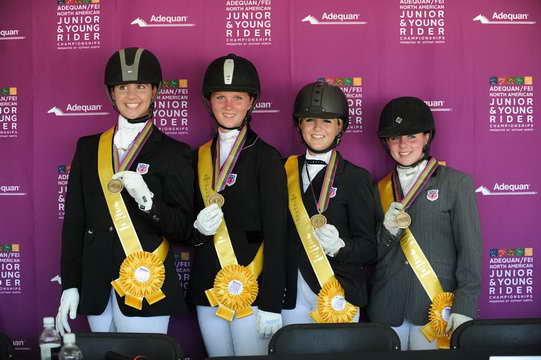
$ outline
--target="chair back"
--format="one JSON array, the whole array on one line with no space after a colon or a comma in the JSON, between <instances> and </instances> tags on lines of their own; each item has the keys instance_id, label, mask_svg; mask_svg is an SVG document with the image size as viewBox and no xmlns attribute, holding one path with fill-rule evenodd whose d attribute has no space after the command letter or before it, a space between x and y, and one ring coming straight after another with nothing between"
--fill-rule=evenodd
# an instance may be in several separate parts
<instances>
[{"instance_id":1,"label":"chair back","mask_svg":"<svg viewBox=\"0 0 541 360\"><path fill-rule=\"evenodd\" d=\"M400 342L398 336L391 327L377 323L342 323L340 324L295 324L286 326L277 331L270 340L268 353L274 355L299 354L343 353L358 352L400 351Z\"/></svg>"},{"instance_id":2,"label":"chair back","mask_svg":"<svg viewBox=\"0 0 541 360\"><path fill-rule=\"evenodd\" d=\"M172 337L161 334L137 333L117 333L95 332L93 333L80 333L76 335L76 343L81 348L85 360L104 360L106 352L111 351L131 357L138 355L144 355L150 360L179 360L183 359L183 353L178 343Z\"/></svg>"},{"instance_id":3,"label":"chair back","mask_svg":"<svg viewBox=\"0 0 541 360\"><path fill-rule=\"evenodd\" d=\"M451 348L456 349L499 349L519 347L532 347L541 345L541 318L521 319L484 319L468 321L457 328L453 333L451 339Z\"/></svg>"}]
</instances>

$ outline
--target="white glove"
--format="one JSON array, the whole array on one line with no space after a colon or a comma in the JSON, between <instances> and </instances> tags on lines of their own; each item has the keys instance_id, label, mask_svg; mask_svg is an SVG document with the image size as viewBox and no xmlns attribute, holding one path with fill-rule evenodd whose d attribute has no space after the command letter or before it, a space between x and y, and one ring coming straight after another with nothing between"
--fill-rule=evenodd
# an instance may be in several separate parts
<instances>
[{"instance_id":1,"label":"white glove","mask_svg":"<svg viewBox=\"0 0 541 360\"><path fill-rule=\"evenodd\" d=\"M271 337L274 333L282 327L282 318L280 313L269 312L261 310L258 310L256 316L256 326L258 334L262 337L267 338Z\"/></svg>"},{"instance_id":2,"label":"white glove","mask_svg":"<svg viewBox=\"0 0 541 360\"><path fill-rule=\"evenodd\" d=\"M60 304L58 312L56 316L56 328L58 332L62 335L66 332L71 332L71 329L68 323L68 311L71 320L75 319L77 314L77 309L79 302L79 293L77 288L70 288L63 291L61 297Z\"/></svg>"},{"instance_id":3,"label":"white glove","mask_svg":"<svg viewBox=\"0 0 541 360\"><path fill-rule=\"evenodd\" d=\"M388 231L393 235L397 235L400 230L395 221L396 216L404 209L404 205L402 203L396 202L392 202L389 207L384 217L384 221L383 224Z\"/></svg>"},{"instance_id":4,"label":"white glove","mask_svg":"<svg viewBox=\"0 0 541 360\"><path fill-rule=\"evenodd\" d=\"M326 254L332 257L343 247L345 246L345 242L339 237L339 233L335 226L328 224L326 224L321 227L316 229L315 233L323 249Z\"/></svg>"},{"instance_id":5,"label":"white glove","mask_svg":"<svg viewBox=\"0 0 541 360\"><path fill-rule=\"evenodd\" d=\"M202 234L208 236L216 234L219 226L222 221L223 217L223 213L221 209L217 204L213 203L200 211L194 223L194 227Z\"/></svg>"},{"instance_id":6,"label":"white glove","mask_svg":"<svg viewBox=\"0 0 541 360\"><path fill-rule=\"evenodd\" d=\"M144 211L148 211L152 208L153 200L152 202L153 194L149 189L147 185L144 180L140 174L133 171L122 171L113 175L112 179L120 180L130 195L132 196L139 206L140 209Z\"/></svg>"},{"instance_id":7,"label":"white glove","mask_svg":"<svg viewBox=\"0 0 541 360\"><path fill-rule=\"evenodd\" d=\"M449 317L448 322L446 329L446 333L451 333L455 331L460 325L468 321L474 320L473 319L467 316L461 314L455 313L451 313Z\"/></svg>"}]
</instances>

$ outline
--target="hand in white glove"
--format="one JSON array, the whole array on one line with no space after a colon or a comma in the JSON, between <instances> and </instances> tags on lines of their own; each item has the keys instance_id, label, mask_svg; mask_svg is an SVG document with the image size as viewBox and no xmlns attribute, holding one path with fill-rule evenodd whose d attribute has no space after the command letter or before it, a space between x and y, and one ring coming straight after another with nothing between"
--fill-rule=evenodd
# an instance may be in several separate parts
<instances>
[{"instance_id":1,"label":"hand in white glove","mask_svg":"<svg viewBox=\"0 0 541 360\"><path fill-rule=\"evenodd\" d=\"M218 228L223 218L223 213L221 209L217 204L213 203L200 211L195 222L194 223L194 227L202 234L208 236L216 234Z\"/></svg>"},{"instance_id":2,"label":"hand in white glove","mask_svg":"<svg viewBox=\"0 0 541 360\"><path fill-rule=\"evenodd\" d=\"M149 189L147 185L144 180L140 174L133 171L122 171L113 175L112 179L120 180L130 195L132 196L139 206L140 209L144 211L148 211L152 208L153 200L152 202L153 194Z\"/></svg>"},{"instance_id":3,"label":"hand in white glove","mask_svg":"<svg viewBox=\"0 0 541 360\"><path fill-rule=\"evenodd\" d=\"M68 311L71 320L75 319L77 314L77 309L79 302L79 293L77 288L70 288L63 291L61 297L60 304L58 312L56 316L56 328L58 332L62 335L66 332L71 332L71 329L68 323Z\"/></svg>"},{"instance_id":4,"label":"hand in white glove","mask_svg":"<svg viewBox=\"0 0 541 360\"><path fill-rule=\"evenodd\" d=\"M396 216L404 209L404 205L402 203L396 202L392 202L389 207L384 217L384 221L383 224L388 231L393 235L397 235L400 229L397 225L395 221Z\"/></svg>"},{"instance_id":5,"label":"hand in white glove","mask_svg":"<svg viewBox=\"0 0 541 360\"><path fill-rule=\"evenodd\" d=\"M474 320L473 319L467 316L461 314L455 313L451 313L449 317L448 322L446 329L446 333L451 333L457 329L460 325L468 321Z\"/></svg>"},{"instance_id":6,"label":"hand in white glove","mask_svg":"<svg viewBox=\"0 0 541 360\"><path fill-rule=\"evenodd\" d=\"M256 316L256 326L258 334L262 337L266 338L270 337L278 330L282 327L282 318L280 313L269 312L261 310L258 310Z\"/></svg>"},{"instance_id":7,"label":"hand in white glove","mask_svg":"<svg viewBox=\"0 0 541 360\"><path fill-rule=\"evenodd\" d=\"M326 254L332 257L343 247L345 246L345 242L339 237L339 233L335 226L328 224L326 224L321 227L316 229L315 233L323 249Z\"/></svg>"}]
</instances>

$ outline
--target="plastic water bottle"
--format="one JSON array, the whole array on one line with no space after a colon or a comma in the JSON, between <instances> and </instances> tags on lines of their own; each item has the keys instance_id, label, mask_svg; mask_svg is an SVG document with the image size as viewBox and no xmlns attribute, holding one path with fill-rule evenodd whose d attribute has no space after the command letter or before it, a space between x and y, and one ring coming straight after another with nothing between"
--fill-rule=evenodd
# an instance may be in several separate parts
<instances>
[{"instance_id":1,"label":"plastic water bottle","mask_svg":"<svg viewBox=\"0 0 541 360\"><path fill-rule=\"evenodd\" d=\"M53 354L57 354L59 352L61 345L61 338L59 334L54 327L54 317L43 317L43 324L44 328L41 334L39 339L40 355L40 360L50 360L53 358Z\"/></svg>"},{"instance_id":2,"label":"plastic water bottle","mask_svg":"<svg viewBox=\"0 0 541 360\"><path fill-rule=\"evenodd\" d=\"M59 360L82 360L83 358L82 352L76 344L76 339L74 333L68 333L63 336L64 345L61 350L59 356Z\"/></svg>"}]
</instances>

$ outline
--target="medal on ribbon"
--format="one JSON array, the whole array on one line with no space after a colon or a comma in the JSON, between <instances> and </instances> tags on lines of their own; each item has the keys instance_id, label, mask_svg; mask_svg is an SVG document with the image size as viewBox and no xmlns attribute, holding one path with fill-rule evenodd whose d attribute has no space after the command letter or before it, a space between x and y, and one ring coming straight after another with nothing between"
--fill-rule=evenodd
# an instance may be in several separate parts
<instances>
[{"instance_id":1,"label":"medal on ribbon","mask_svg":"<svg viewBox=\"0 0 541 360\"><path fill-rule=\"evenodd\" d=\"M220 166L220 141L216 141L216 148L215 146L216 154L214 164L214 182L213 186L214 192L208 195L207 203L211 204L214 203L221 207L225 204L225 198L219 193L225 188L237 161L246 140L247 126L244 126L239 133L234 143L232 148L223 165L224 166Z\"/></svg>"},{"instance_id":2,"label":"medal on ribbon","mask_svg":"<svg viewBox=\"0 0 541 360\"><path fill-rule=\"evenodd\" d=\"M399 213L395 218L395 222L398 228L403 229L407 229L412 224L411 216L405 211L412 205L419 195L424 189L430 178L440 164L438 162L433 156L428 162L426 166L418 177L413 185L406 195L403 196L397 171L393 171L392 176L393 190L395 199L404 205L404 210L399 212Z\"/></svg>"},{"instance_id":3,"label":"medal on ribbon","mask_svg":"<svg viewBox=\"0 0 541 360\"><path fill-rule=\"evenodd\" d=\"M151 121L147 121L143 129L139 133L134 140L131 145L128 149L126 154L122 162L119 161L118 151L114 145L113 154L113 164L115 173L129 169L138 155L151 134L153 125ZM123 184L120 180L116 179L110 179L107 184L107 190L113 193L117 193L123 191Z\"/></svg>"},{"instance_id":4,"label":"medal on ribbon","mask_svg":"<svg viewBox=\"0 0 541 360\"><path fill-rule=\"evenodd\" d=\"M314 200L316 203L316 207L318 214L313 215L310 219L312 224L315 229L319 228L327 224L327 218L323 214L328 207L331 196L334 191L332 186L335 178L337 166L337 155L335 150L333 150L331 156L329 163L326 169L322 186L320 191L319 200L316 201L314 192L308 170L308 164L306 164L306 173L310 182L309 186L310 186Z\"/></svg>"}]
</instances>

